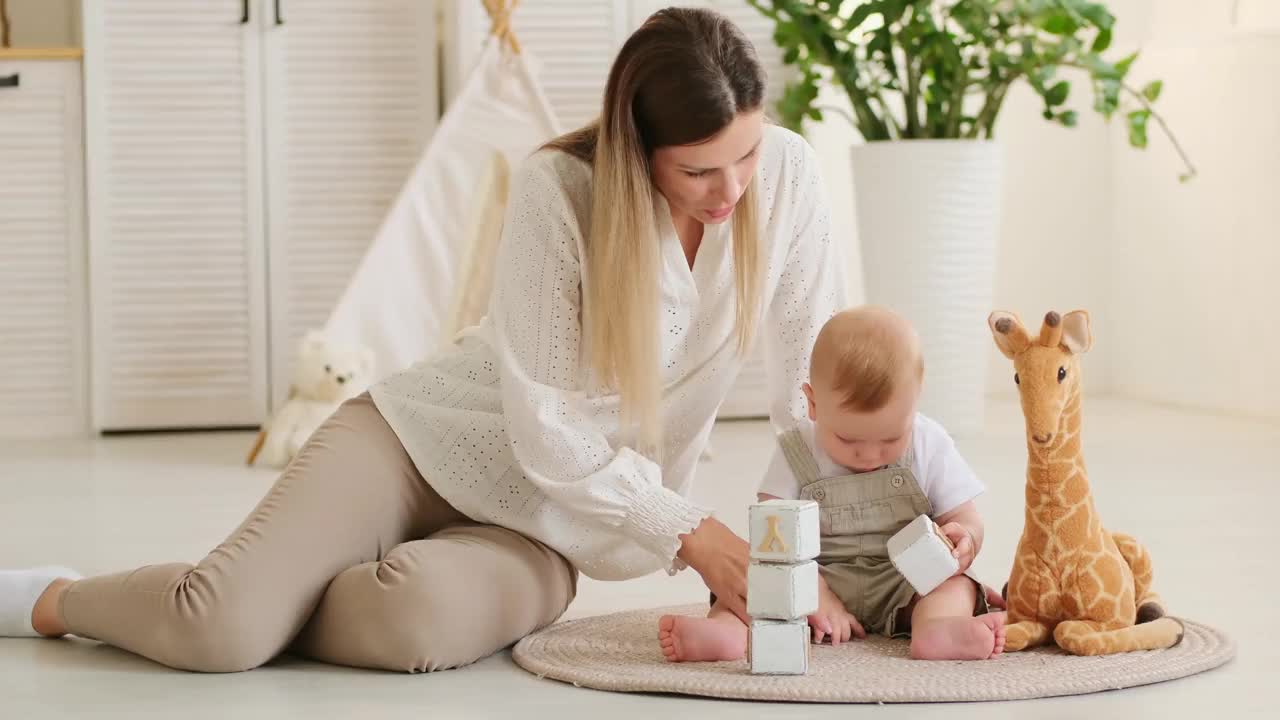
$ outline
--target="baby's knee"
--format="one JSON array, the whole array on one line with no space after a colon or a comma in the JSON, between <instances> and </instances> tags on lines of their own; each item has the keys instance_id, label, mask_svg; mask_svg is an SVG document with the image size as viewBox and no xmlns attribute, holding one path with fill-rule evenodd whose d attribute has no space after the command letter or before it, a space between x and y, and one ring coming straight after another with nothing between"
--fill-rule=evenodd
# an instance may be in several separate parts
<instances>
[{"instance_id":1,"label":"baby's knee","mask_svg":"<svg viewBox=\"0 0 1280 720\"><path fill-rule=\"evenodd\" d=\"M965 574L950 577L929 593L926 597L930 599L930 604L936 606L940 603L945 603L947 608L973 608L976 603L978 590L977 583Z\"/></svg>"}]
</instances>

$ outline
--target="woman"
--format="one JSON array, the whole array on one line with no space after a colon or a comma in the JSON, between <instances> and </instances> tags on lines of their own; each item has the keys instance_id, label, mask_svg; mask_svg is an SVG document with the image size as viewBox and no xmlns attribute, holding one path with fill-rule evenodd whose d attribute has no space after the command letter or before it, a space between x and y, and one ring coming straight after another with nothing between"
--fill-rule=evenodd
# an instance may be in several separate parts
<instances>
[{"instance_id":1,"label":"woman","mask_svg":"<svg viewBox=\"0 0 1280 720\"><path fill-rule=\"evenodd\" d=\"M686 497L717 412L755 335L767 344L774 422L787 423L805 411L799 391L816 332L843 300L815 158L803 139L763 121L764 74L749 41L728 21L709 11L667 10L652 17L623 46L610 73L599 123L556 140L526 161L515 181L500 249L489 317L439 355L375 385L370 392L344 405L320 428L245 522L200 563L156 566L85 580L53 568L0 575L0 626L11 634L76 635L106 642L176 668L220 673L255 668L284 650L343 665L413 671L458 667L483 657L558 619L574 596L578 571L600 579L622 579L691 566L734 611L745 616L747 544Z\"/></svg>"}]
</instances>

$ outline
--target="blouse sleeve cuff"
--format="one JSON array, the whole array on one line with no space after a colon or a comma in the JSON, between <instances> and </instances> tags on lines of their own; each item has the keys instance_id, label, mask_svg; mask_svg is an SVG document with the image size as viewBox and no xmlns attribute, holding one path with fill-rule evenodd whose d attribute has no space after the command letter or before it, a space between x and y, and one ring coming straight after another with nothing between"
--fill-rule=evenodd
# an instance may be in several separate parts
<instances>
[{"instance_id":1,"label":"blouse sleeve cuff","mask_svg":"<svg viewBox=\"0 0 1280 720\"><path fill-rule=\"evenodd\" d=\"M668 573L673 574L687 566L676 557L681 545L680 536L691 532L699 526L703 519L711 515L711 511L696 505L670 489L658 485L643 487L633 500L624 526L627 533L636 539L639 544L654 553L669 567Z\"/></svg>"}]
</instances>

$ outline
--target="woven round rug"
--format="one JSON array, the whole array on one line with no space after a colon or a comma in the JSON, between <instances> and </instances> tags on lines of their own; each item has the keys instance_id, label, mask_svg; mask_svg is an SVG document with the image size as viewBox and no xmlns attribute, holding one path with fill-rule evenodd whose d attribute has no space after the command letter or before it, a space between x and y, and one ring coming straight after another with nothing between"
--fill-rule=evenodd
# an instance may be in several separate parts
<instances>
[{"instance_id":1,"label":"woven round rug","mask_svg":"<svg viewBox=\"0 0 1280 720\"><path fill-rule=\"evenodd\" d=\"M1219 630L1186 620L1184 640L1172 649L1095 657L1071 656L1054 647L1006 654L985 662L911 661L907 641L875 637L836 646L811 646L809 674L801 676L759 676L750 674L745 661L710 663L670 663L664 660L657 639L657 621L663 614L703 615L705 604L626 612L563 622L529 636L517 644L512 655L519 666L536 675L599 690L682 694L732 699L807 702L890 703L1000 701L1083 694L1150 684L1185 677L1218 667L1235 657L1235 642Z\"/></svg>"}]
</instances>

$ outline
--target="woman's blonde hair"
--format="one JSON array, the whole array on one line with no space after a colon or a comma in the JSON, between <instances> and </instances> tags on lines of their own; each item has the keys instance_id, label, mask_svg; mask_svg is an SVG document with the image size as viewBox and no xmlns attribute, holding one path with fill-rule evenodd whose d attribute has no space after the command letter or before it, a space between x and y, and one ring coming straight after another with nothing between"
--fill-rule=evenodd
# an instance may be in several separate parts
<instances>
[{"instance_id":1,"label":"woman's blonde hair","mask_svg":"<svg viewBox=\"0 0 1280 720\"><path fill-rule=\"evenodd\" d=\"M585 241L583 325L588 344L590 365L600 379L620 395L624 420L637 431L637 441L645 452L660 452L662 437L660 406L662 387L659 371L659 273L661 262L650 162L656 148L703 143L724 130L740 113L758 110L763 104L766 76L751 43L733 23L711 10L672 8L656 12L623 45L611 69L599 120L546 145L593 164L592 220ZM735 334L739 353L747 353L760 310L761 267L756 182L753 177L737 205L732 221L736 296Z\"/></svg>"}]
</instances>

